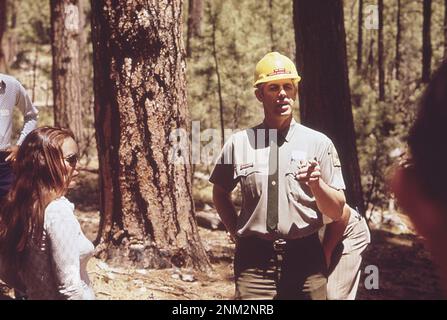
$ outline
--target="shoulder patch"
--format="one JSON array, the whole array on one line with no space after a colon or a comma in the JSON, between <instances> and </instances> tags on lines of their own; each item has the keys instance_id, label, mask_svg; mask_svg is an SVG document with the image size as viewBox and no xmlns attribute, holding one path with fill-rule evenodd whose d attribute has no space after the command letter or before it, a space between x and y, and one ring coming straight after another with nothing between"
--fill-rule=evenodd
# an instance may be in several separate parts
<instances>
[{"instance_id":1,"label":"shoulder patch","mask_svg":"<svg viewBox=\"0 0 447 320\"><path fill-rule=\"evenodd\" d=\"M329 152L329 155L331 159L332 165L335 167L341 167L341 163L337 152L334 146L332 145Z\"/></svg>"}]
</instances>

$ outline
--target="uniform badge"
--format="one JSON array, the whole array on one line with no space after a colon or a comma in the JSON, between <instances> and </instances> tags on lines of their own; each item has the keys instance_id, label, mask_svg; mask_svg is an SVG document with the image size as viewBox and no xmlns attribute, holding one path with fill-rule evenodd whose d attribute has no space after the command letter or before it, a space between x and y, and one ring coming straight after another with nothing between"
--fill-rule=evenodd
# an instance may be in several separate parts
<instances>
[{"instance_id":1,"label":"uniform badge","mask_svg":"<svg viewBox=\"0 0 447 320\"><path fill-rule=\"evenodd\" d=\"M254 164L252 163L246 163L248 164L244 164L240 165L240 170L243 170L254 166Z\"/></svg>"}]
</instances>

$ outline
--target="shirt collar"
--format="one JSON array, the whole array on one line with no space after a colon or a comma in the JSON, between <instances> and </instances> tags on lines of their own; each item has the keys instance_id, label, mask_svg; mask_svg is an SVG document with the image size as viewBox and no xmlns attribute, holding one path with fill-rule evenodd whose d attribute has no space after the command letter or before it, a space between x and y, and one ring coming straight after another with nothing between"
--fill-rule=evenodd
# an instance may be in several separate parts
<instances>
[{"instance_id":1,"label":"shirt collar","mask_svg":"<svg viewBox=\"0 0 447 320\"><path fill-rule=\"evenodd\" d=\"M280 135L284 138L286 142L290 142L290 141L292 138L296 128L298 125L298 124L293 117L289 126L286 130L280 131L278 131L278 135ZM262 129L266 129L268 128L265 123L265 121L264 120L261 124L256 127L257 128Z\"/></svg>"}]
</instances>

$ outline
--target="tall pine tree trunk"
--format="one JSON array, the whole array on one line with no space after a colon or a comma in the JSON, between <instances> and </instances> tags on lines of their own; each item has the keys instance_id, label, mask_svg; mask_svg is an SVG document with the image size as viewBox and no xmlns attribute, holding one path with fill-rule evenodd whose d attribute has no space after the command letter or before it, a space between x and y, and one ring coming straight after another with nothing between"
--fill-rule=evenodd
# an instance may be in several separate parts
<instances>
[{"instance_id":1,"label":"tall pine tree trunk","mask_svg":"<svg viewBox=\"0 0 447 320\"><path fill-rule=\"evenodd\" d=\"M92 5L92 28L94 55L95 122L100 169L101 209L100 230L96 241L102 256L112 260L128 260L142 267L157 268L176 266L192 267L204 270L210 266L206 253L201 243L195 219L191 187L190 147L188 138L184 141L186 148L181 154L185 163L176 165L172 160L172 151L176 144L171 134L173 130L180 128L190 131L189 116L186 97L185 62L182 38L182 1L160 0L156 2L138 1L117 1L93 0Z\"/></svg>"},{"instance_id":2,"label":"tall pine tree trunk","mask_svg":"<svg viewBox=\"0 0 447 320\"><path fill-rule=\"evenodd\" d=\"M431 25L431 15L432 11L431 6L432 0L423 0L423 29L422 40L423 44L422 51L422 83L428 83L430 79L431 69L431 59L432 55L431 38L431 31L430 33Z\"/></svg>"},{"instance_id":3,"label":"tall pine tree trunk","mask_svg":"<svg viewBox=\"0 0 447 320\"><path fill-rule=\"evenodd\" d=\"M358 31L357 52L357 72L361 71L362 64L362 60L363 40L363 0L359 0L358 13Z\"/></svg>"},{"instance_id":4,"label":"tall pine tree trunk","mask_svg":"<svg viewBox=\"0 0 447 320\"><path fill-rule=\"evenodd\" d=\"M55 125L70 128L73 132L78 142L82 145L82 106L80 70L79 43L80 29L78 0L50 0L51 20L51 36L53 61L52 70L54 113L54 119Z\"/></svg>"},{"instance_id":5,"label":"tall pine tree trunk","mask_svg":"<svg viewBox=\"0 0 447 320\"><path fill-rule=\"evenodd\" d=\"M378 57L379 79L379 101L384 101L385 99L385 86L384 57L383 34L383 11L384 9L383 0L378 0L379 27L378 34Z\"/></svg>"},{"instance_id":6,"label":"tall pine tree trunk","mask_svg":"<svg viewBox=\"0 0 447 320\"><path fill-rule=\"evenodd\" d=\"M400 51L401 33L402 26L401 25L401 0L397 0L397 10L396 31L396 40L395 44L396 48L395 49L395 77L398 81L400 78L400 71L401 55Z\"/></svg>"},{"instance_id":7,"label":"tall pine tree trunk","mask_svg":"<svg viewBox=\"0 0 447 320\"><path fill-rule=\"evenodd\" d=\"M347 188L346 193L348 203L364 212L360 173L357 154L349 85L343 10L342 0L329 1L325 0L294 0L294 19L297 54L297 66L302 76L299 92L301 121L306 125L327 134L333 141L340 155L343 170L343 174Z\"/></svg>"}]
</instances>

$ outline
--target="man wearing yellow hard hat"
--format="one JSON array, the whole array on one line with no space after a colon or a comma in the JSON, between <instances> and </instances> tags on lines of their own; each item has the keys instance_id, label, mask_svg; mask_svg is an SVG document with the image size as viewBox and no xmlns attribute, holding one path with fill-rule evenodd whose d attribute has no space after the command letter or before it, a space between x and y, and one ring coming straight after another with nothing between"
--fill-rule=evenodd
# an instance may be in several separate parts
<instances>
[{"instance_id":1,"label":"man wearing yellow hard hat","mask_svg":"<svg viewBox=\"0 0 447 320\"><path fill-rule=\"evenodd\" d=\"M318 237L318 231L324 224L340 218L345 204L344 183L337 153L330 139L323 134L299 124L293 119L292 110L297 94L300 77L293 62L287 57L275 51L264 56L256 66L254 84L256 97L263 105L264 121L255 127L237 132L227 140L210 178L213 185L213 199L221 219L236 242L235 267L236 299L326 299L326 265L321 243ZM239 215L231 200L231 193L239 182L242 195L242 206Z\"/></svg>"}]
</instances>

